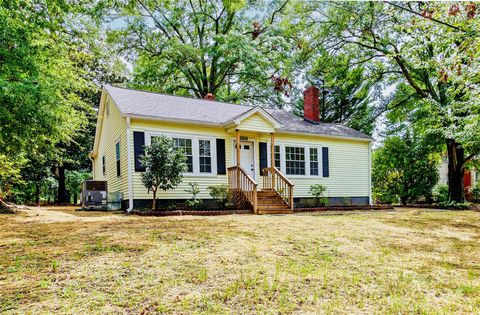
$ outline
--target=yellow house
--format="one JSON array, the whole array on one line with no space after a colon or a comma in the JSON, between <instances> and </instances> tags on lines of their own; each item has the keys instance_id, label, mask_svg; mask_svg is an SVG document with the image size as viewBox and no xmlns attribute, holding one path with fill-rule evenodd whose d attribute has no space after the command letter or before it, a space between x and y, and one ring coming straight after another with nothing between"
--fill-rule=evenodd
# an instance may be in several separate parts
<instances>
[{"instance_id":1,"label":"yellow house","mask_svg":"<svg viewBox=\"0 0 480 315\"><path fill-rule=\"evenodd\" d=\"M319 122L318 89L311 87L304 92L304 117L299 117L280 109L240 105L214 101L211 94L205 99L197 99L105 86L101 97L94 146L91 156L94 180L106 180L109 192L120 192L123 196L122 206L129 211L135 208L142 208L151 206L152 196L141 183L141 173L145 170L138 159L155 136L163 135L172 137L177 145L186 152L188 169L183 177L183 181L177 189L158 192L159 204L166 205L175 202L182 202L191 197L185 190L190 182L199 183L200 197L206 201L211 200L207 187L214 185L227 185L232 192L238 205L252 209L254 213L288 213L301 206L311 203L312 196L308 193L312 184L321 184L327 187L325 195L331 204L367 204L371 202L371 138L365 134L339 124L330 124Z\"/></svg>"}]
</instances>

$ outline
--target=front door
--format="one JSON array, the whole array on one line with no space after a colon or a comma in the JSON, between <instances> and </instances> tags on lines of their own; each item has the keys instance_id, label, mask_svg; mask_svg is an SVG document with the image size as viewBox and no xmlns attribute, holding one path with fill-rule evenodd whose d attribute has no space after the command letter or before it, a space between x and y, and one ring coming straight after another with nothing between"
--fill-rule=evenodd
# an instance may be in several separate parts
<instances>
[{"instance_id":1,"label":"front door","mask_svg":"<svg viewBox=\"0 0 480 315\"><path fill-rule=\"evenodd\" d=\"M253 178L254 178L254 143L252 142L246 142L242 141L241 143L240 141L240 165L245 172Z\"/></svg>"}]
</instances>

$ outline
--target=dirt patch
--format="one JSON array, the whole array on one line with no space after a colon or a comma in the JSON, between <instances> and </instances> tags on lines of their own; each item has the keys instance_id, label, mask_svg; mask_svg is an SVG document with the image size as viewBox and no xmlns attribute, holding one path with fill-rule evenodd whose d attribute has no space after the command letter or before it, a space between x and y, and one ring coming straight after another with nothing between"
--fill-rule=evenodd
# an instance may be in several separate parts
<instances>
[{"instance_id":1,"label":"dirt patch","mask_svg":"<svg viewBox=\"0 0 480 315\"><path fill-rule=\"evenodd\" d=\"M76 221L83 222L98 222L102 221L107 222L116 222L128 220L127 216L116 213L107 213L103 212L99 213L85 214L80 211L76 211L77 207L52 207L48 208L38 207L29 207L31 208L18 210L19 216L13 219L19 222L38 223L49 223L72 222Z\"/></svg>"}]
</instances>

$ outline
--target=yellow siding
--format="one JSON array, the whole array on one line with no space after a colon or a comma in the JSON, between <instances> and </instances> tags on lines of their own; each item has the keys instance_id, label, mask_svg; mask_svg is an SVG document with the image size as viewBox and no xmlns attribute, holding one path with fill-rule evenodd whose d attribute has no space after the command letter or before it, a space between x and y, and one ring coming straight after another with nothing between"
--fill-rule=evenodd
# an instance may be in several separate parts
<instances>
[{"instance_id":1,"label":"yellow siding","mask_svg":"<svg viewBox=\"0 0 480 315\"><path fill-rule=\"evenodd\" d=\"M243 120L236 129L247 131L257 132L261 132L270 133L275 131L272 125L258 114L255 114Z\"/></svg>"},{"instance_id":2,"label":"yellow siding","mask_svg":"<svg viewBox=\"0 0 480 315\"><path fill-rule=\"evenodd\" d=\"M314 184L321 184L327 186L326 196L330 197L359 196L366 197L370 195L370 148L368 142L353 141L338 139L325 138L313 136L282 134L277 134L275 140L275 144L290 144L294 145L309 144L313 144L329 148L329 164L330 176L326 178L322 177L310 177L288 176L295 186L294 191L295 197L310 197L309 192L310 186Z\"/></svg>"},{"instance_id":3,"label":"yellow siding","mask_svg":"<svg viewBox=\"0 0 480 315\"><path fill-rule=\"evenodd\" d=\"M101 126L97 154L94 161L94 180L107 180L108 188L108 192L122 192L124 199L128 199L128 185L127 162L126 124L126 120L115 105L111 99L107 94L105 101L106 102L102 112L98 114L103 116L103 121ZM116 144L120 139L121 169L121 176L117 178L116 163ZM105 153L106 161L106 174L103 176L102 165L102 157ZM107 116L107 105L109 109L109 113Z\"/></svg>"},{"instance_id":4,"label":"yellow siding","mask_svg":"<svg viewBox=\"0 0 480 315\"><path fill-rule=\"evenodd\" d=\"M232 156L232 149L229 143L229 138L222 127L206 127L194 125L190 125L181 123L171 123L155 121L151 121L131 119L131 140L132 146L130 149L133 158L133 131L176 133L177 134L199 135L217 138L221 138L225 139L226 147L226 157L227 167L231 166L230 163ZM199 198L211 198L207 187L213 185L227 184L227 175L212 175L208 176L184 176L183 181L176 190L160 191L156 195L161 199L185 199L192 196L184 191L189 188L188 183L195 182L199 184L200 190ZM152 199L152 193L148 193L147 189L143 185L141 181L141 173L135 171L132 164L133 180L133 193L134 199Z\"/></svg>"},{"instance_id":5,"label":"yellow siding","mask_svg":"<svg viewBox=\"0 0 480 315\"><path fill-rule=\"evenodd\" d=\"M275 144L296 145L317 145L329 148L330 177L326 178L320 177L302 177L288 176L295 186L294 191L295 197L310 197L309 190L311 185L319 183L327 186L326 196L331 197L358 196L368 197L370 188L369 179L370 174L369 143L364 141L355 141L340 139L335 139L318 136L286 134L276 133L275 138ZM221 127L214 127L194 125L182 123L173 123L132 119L131 124L131 141L132 145L131 152L133 157L133 131L158 132L181 134L200 135L225 139L226 154L226 163L228 168L234 164L234 156L233 141L235 137L233 132L228 133ZM210 198L207 187L211 185L227 184L227 175L216 175L214 176L185 176L183 182L176 190L158 192L158 198L171 199L184 199L191 196L183 190L188 188L188 182L197 182L201 188L200 198ZM249 136L247 141L255 142L255 178L261 188L262 182L259 167L259 142L267 142L270 148L270 137L269 133L257 131L253 132L241 132L241 135ZM148 192L141 182L140 173L134 171L134 166L132 162L133 182L133 191L134 199L152 199L152 194ZM128 181L125 175L124 182ZM262 118L258 117L265 123Z\"/></svg>"}]
</instances>

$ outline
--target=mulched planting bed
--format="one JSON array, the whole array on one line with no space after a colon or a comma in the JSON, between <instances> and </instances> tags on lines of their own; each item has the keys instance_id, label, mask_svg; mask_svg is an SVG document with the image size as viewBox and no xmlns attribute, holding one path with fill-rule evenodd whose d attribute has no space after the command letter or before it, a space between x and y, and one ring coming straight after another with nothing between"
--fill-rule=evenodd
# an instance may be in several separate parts
<instances>
[{"instance_id":1,"label":"mulched planting bed","mask_svg":"<svg viewBox=\"0 0 480 315\"><path fill-rule=\"evenodd\" d=\"M167 216L190 215L209 216L220 215L243 214L252 214L252 210L163 210L165 211L160 210L154 211L148 210L150 211L142 210L132 210L131 214L142 216Z\"/></svg>"},{"instance_id":2,"label":"mulched planting bed","mask_svg":"<svg viewBox=\"0 0 480 315\"><path fill-rule=\"evenodd\" d=\"M347 206L325 206L321 207L301 208L295 208L294 211L297 212L305 212L324 211L339 210L343 211L362 210L394 210L393 206L389 205L376 205L372 206L368 205L351 205Z\"/></svg>"},{"instance_id":3,"label":"mulched planting bed","mask_svg":"<svg viewBox=\"0 0 480 315\"><path fill-rule=\"evenodd\" d=\"M409 205L397 205L393 207L398 208L419 208L430 209L451 210L473 210L478 211L480 210L480 206L479 205L461 206L462 207L454 206L444 206L440 205L422 204L413 204Z\"/></svg>"}]
</instances>

